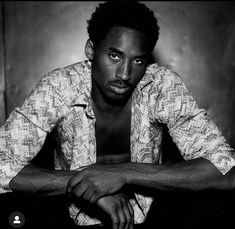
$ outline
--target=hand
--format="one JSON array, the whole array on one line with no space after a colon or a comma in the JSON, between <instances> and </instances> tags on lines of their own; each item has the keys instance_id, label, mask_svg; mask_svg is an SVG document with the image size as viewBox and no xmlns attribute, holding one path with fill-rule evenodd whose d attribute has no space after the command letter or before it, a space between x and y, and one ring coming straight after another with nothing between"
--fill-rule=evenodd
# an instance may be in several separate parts
<instances>
[{"instance_id":1,"label":"hand","mask_svg":"<svg viewBox=\"0 0 235 229\"><path fill-rule=\"evenodd\" d=\"M81 171L70 179L67 186L67 194L74 197L81 198L81 197L93 203L97 201L100 198L106 195L114 194L122 188L125 183L125 179L124 170L117 164L113 164L111 165L93 165Z\"/></svg>"},{"instance_id":2,"label":"hand","mask_svg":"<svg viewBox=\"0 0 235 229\"><path fill-rule=\"evenodd\" d=\"M98 200L97 205L109 215L110 215L112 223L112 228L115 229L131 229L133 228L134 218L134 212L132 207L128 199L125 195L121 194L114 194L116 195L102 197Z\"/></svg>"}]
</instances>

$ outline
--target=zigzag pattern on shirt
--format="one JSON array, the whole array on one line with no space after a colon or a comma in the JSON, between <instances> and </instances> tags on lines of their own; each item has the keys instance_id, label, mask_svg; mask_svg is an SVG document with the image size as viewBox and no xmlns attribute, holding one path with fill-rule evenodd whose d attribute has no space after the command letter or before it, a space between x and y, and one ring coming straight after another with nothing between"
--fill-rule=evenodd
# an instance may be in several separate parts
<instances>
[{"instance_id":1,"label":"zigzag pattern on shirt","mask_svg":"<svg viewBox=\"0 0 235 229\"><path fill-rule=\"evenodd\" d=\"M10 191L8 186L10 181L39 151L48 132L54 131L59 146L55 154L55 169L63 169L78 170L82 167L96 162L95 119L91 104L91 64L88 60L65 67L57 69L45 75L34 88L21 107L14 110L6 122L0 129L0 192ZM197 104L190 94L179 76L174 72L164 67L153 64L148 67L145 74L132 95L131 142L131 162L160 164L161 160L162 122L168 126L170 135L178 147L185 160L201 157L208 159L224 174L235 165L234 152L226 142L218 128L210 119L204 109L199 109ZM135 213L135 223L143 223L153 199L136 193L135 198L130 200ZM99 220L86 215L79 207L72 204L69 209L71 216L77 224L82 225L96 224Z\"/></svg>"}]
</instances>

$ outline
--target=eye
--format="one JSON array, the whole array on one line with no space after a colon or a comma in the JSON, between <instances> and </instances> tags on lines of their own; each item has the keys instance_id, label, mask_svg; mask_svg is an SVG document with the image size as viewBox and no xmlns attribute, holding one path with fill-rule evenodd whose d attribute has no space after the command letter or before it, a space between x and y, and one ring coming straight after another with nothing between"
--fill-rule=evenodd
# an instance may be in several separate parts
<instances>
[{"instance_id":1,"label":"eye","mask_svg":"<svg viewBox=\"0 0 235 229\"><path fill-rule=\"evenodd\" d=\"M112 60L119 60L120 58L117 54L113 53L109 54L109 55Z\"/></svg>"},{"instance_id":2,"label":"eye","mask_svg":"<svg viewBox=\"0 0 235 229\"><path fill-rule=\"evenodd\" d=\"M134 63L138 65L141 65L145 62L141 59L136 59L135 58Z\"/></svg>"}]
</instances>

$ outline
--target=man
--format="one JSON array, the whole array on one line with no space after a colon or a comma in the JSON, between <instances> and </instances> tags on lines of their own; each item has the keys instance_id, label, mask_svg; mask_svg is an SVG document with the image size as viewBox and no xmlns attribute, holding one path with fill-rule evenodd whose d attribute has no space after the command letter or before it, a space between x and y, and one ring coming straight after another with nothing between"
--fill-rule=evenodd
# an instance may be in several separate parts
<instances>
[{"instance_id":1,"label":"man","mask_svg":"<svg viewBox=\"0 0 235 229\"><path fill-rule=\"evenodd\" d=\"M134 224L141 224L145 219L152 201L146 190L190 190L225 189L229 187L230 176L222 176L229 173L235 164L234 153L216 126L208 117L205 110L199 108L178 75L169 69L153 64L149 64L151 53L158 39L159 29L152 11L142 4L135 2L110 2L99 5L88 24L89 38L85 46L85 52L88 60L52 71L43 77L20 108L15 109L0 130L0 143L1 156L0 164L1 192L19 191L44 195L67 195L69 202L69 212L76 225L106 225L108 220L103 218L102 213L106 212L114 228L132 228ZM48 133L53 132L58 143L54 153L55 170L44 169L30 164L41 148ZM186 161L170 165L162 165L161 145L163 124L167 125L171 136Z\"/></svg>"}]
</instances>

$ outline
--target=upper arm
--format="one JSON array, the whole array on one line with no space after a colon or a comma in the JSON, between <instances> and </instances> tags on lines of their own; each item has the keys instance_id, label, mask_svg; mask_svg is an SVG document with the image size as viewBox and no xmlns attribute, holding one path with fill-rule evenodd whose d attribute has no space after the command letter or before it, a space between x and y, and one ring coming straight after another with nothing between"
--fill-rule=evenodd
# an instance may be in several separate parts
<instances>
[{"instance_id":1,"label":"upper arm","mask_svg":"<svg viewBox=\"0 0 235 229\"><path fill-rule=\"evenodd\" d=\"M0 192L10 191L9 188L9 183L13 177L15 177L22 168L27 165L34 156L38 153L42 146L46 137L47 133L36 126L22 115L16 111L13 111L8 119L5 123L0 129Z\"/></svg>"},{"instance_id":2,"label":"upper arm","mask_svg":"<svg viewBox=\"0 0 235 229\"><path fill-rule=\"evenodd\" d=\"M168 70L164 77L163 84L160 91L156 108L155 113L159 121L168 125L169 133L179 149L183 157L187 160L202 157L207 159L210 161L224 174L235 165L234 152L216 125L210 118L204 109L200 109L192 96L179 76L175 73Z\"/></svg>"},{"instance_id":3,"label":"upper arm","mask_svg":"<svg viewBox=\"0 0 235 229\"><path fill-rule=\"evenodd\" d=\"M31 92L23 104L20 108L16 108L17 112L21 113L24 116L38 127L43 130L47 132L51 132L54 127L57 123L67 112L70 106L70 100L65 96L66 92L63 87L67 82L62 81L64 80L63 76L59 70L57 70L47 75L43 76L36 86Z\"/></svg>"},{"instance_id":4,"label":"upper arm","mask_svg":"<svg viewBox=\"0 0 235 229\"><path fill-rule=\"evenodd\" d=\"M4 124L0 129L0 192L10 191L9 188L9 182L23 167L27 165L40 150L45 140L47 133L51 132L57 123L67 111L68 106L62 92L57 75L47 75L42 78L26 99L22 106L14 110Z\"/></svg>"}]
</instances>

